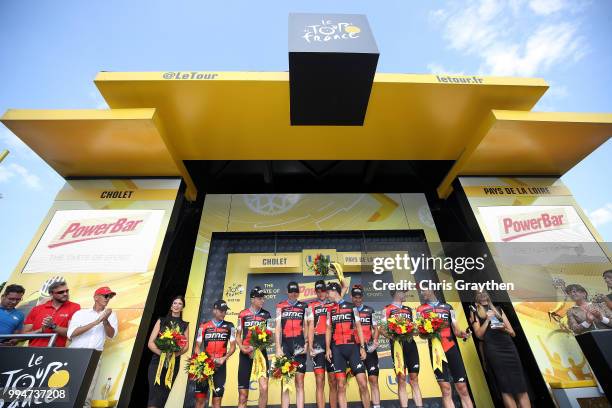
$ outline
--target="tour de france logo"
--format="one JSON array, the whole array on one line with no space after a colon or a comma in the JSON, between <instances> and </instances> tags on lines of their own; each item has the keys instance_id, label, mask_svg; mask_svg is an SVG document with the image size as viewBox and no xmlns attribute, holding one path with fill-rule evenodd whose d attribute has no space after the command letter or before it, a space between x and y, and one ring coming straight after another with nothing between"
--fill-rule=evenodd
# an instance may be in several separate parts
<instances>
[{"instance_id":1,"label":"tour de france logo","mask_svg":"<svg viewBox=\"0 0 612 408\"><path fill-rule=\"evenodd\" d=\"M304 32L306 33L301 37L308 43L312 43L349 40L358 38L361 31L359 27L349 22L341 22L335 23L330 20L321 20L321 24L309 25L305 27Z\"/></svg>"},{"instance_id":2,"label":"tour de france logo","mask_svg":"<svg viewBox=\"0 0 612 408\"><path fill-rule=\"evenodd\" d=\"M250 210L257 214L269 216L282 214L288 211L296 205L300 201L301 195L299 194L244 194L243 197L245 203Z\"/></svg>"},{"instance_id":3,"label":"tour de france logo","mask_svg":"<svg viewBox=\"0 0 612 408\"><path fill-rule=\"evenodd\" d=\"M229 301L230 300L236 297L240 296L244 293L244 289L242 285L237 283L233 283L226 289L225 293L226 299L227 297Z\"/></svg>"},{"instance_id":4,"label":"tour de france logo","mask_svg":"<svg viewBox=\"0 0 612 408\"><path fill-rule=\"evenodd\" d=\"M45 361L45 357L33 352L26 364L21 364L19 369L10 369L0 372L0 381L4 384L2 394L0 398L0 407L4 406L4 403L10 403L9 407L51 406L52 401L64 402L73 397L68 395L67 391L71 378L67 361Z\"/></svg>"}]
</instances>

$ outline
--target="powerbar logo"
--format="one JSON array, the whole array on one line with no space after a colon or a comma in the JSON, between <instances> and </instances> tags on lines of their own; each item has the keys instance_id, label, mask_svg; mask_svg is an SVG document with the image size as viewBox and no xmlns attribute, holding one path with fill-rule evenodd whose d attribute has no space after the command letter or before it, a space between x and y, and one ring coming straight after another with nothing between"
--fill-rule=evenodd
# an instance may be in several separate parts
<instances>
[{"instance_id":1,"label":"powerbar logo","mask_svg":"<svg viewBox=\"0 0 612 408\"><path fill-rule=\"evenodd\" d=\"M563 209L541 212L521 214L500 217L499 224L501 240L507 242L529 235L549 231L567 228L568 224L567 215Z\"/></svg>"},{"instance_id":2,"label":"powerbar logo","mask_svg":"<svg viewBox=\"0 0 612 408\"><path fill-rule=\"evenodd\" d=\"M148 216L143 216L138 218L132 219L124 217L118 218L114 217L112 218L92 219L84 221L67 222L57 235L48 245L49 248L53 248L85 241L89 240L122 236L136 235L141 231Z\"/></svg>"}]
</instances>

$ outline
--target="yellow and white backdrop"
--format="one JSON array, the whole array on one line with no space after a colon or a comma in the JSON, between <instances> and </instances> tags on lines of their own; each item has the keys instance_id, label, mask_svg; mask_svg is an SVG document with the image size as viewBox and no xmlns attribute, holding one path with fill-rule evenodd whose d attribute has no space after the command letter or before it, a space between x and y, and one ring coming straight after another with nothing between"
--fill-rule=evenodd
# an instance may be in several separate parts
<instances>
[{"instance_id":1,"label":"yellow and white backdrop","mask_svg":"<svg viewBox=\"0 0 612 408\"><path fill-rule=\"evenodd\" d=\"M187 321L195 322L198 318L198 309L201 302L211 239L214 232L334 231L387 230L422 230L429 244L440 241L424 194L365 194L299 194L207 195L201 220L186 294L187 306L184 316ZM304 261L311 251L287 253L237 253L228 255L224 289L225 294L231 293L230 308L227 319L235 323L237 313L247 305L247 286L249 279L255 279L260 273L308 274ZM492 404L473 340L459 343L477 406L488 407ZM417 340L421 358L421 388L425 398L441 397L429 361L426 341ZM224 406L235 406L237 402L237 375L238 359L236 355L229 360ZM383 369L380 375L382 399L396 399L394 377L391 369ZM182 406L187 382L186 375L179 375L166 406ZM335 248L323 248L314 252L329 252L351 272L351 267L360 269L359 261L351 265L351 260L362 254L336 252ZM461 327L467 327L467 322L457 295L453 290L444 293L446 299L457 311ZM279 267L262 267L261 261L264 257L285 257L287 264ZM280 403L280 387L272 381L269 394L269 404L275 405ZM356 384L350 384L349 389L349 401L359 401ZM304 283L302 297L308 299L314 296L310 283ZM311 372L306 374L306 390L314 390L314 378ZM446 272L438 272L438 279L452 281L452 277ZM249 396L250 404L256 404L257 391L255 387ZM418 297L413 295L406 304L414 307L418 306ZM307 403L314 403L314 392L306 392ZM395 270L394 278L411 279L410 274L401 275ZM275 291L281 298L284 288L279 285L270 285L276 287Z\"/></svg>"},{"instance_id":2,"label":"yellow and white backdrop","mask_svg":"<svg viewBox=\"0 0 612 408\"><path fill-rule=\"evenodd\" d=\"M601 274L611 267L609 249L601 243L602 239L568 189L558 178L535 178L465 177L460 180L478 224L496 259L496 263L504 282L517 282L524 287L530 285L541 289L545 296L530 301L523 293L508 292L543 377L552 388L564 387L567 382L583 386L594 386L593 376L571 330L567 326L566 312L574 303L563 295L563 285L581 284L592 298L609 292ZM526 261L510 262L498 261L500 256L511 255L516 260L525 255L526 248L531 248L531 255L538 253L536 257L525 257ZM565 252L569 248L573 254Z\"/></svg>"},{"instance_id":3,"label":"yellow and white backdrop","mask_svg":"<svg viewBox=\"0 0 612 408\"><path fill-rule=\"evenodd\" d=\"M108 305L116 312L119 323L119 333L117 337L107 342L103 353L99 381L95 388L94 399L101 399L101 389L110 377L112 384L109 400L119 397L149 291L168 224L177 195L180 183L179 179L108 179L104 180L74 180L66 182L6 284L20 284L26 288L25 300L18 306L26 314L31 308L48 300L47 288L50 282L57 279L64 279L70 288L70 301L79 303L82 308L91 308L93 304L93 293L99 286L108 286L118 294Z\"/></svg>"}]
</instances>

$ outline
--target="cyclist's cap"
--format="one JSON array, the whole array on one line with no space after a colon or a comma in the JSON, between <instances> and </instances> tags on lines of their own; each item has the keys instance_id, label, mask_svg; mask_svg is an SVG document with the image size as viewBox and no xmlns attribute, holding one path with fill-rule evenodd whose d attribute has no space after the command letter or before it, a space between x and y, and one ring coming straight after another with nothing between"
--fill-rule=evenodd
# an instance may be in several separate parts
<instances>
[{"instance_id":1,"label":"cyclist's cap","mask_svg":"<svg viewBox=\"0 0 612 408\"><path fill-rule=\"evenodd\" d=\"M287 288L287 292L290 293L299 293L299 286L297 282L292 281L288 283Z\"/></svg>"},{"instance_id":2,"label":"cyclist's cap","mask_svg":"<svg viewBox=\"0 0 612 408\"><path fill-rule=\"evenodd\" d=\"M353 296L357 296L361 297L364 295L364 291L362 287L359 285L354 285L352 289L351 290L351 295Z\"/></svg>"},{"instance_id":3,"label":"cyclist's cap","mask_svg":"<svg viewBox=\"0 0 612 408\"><path fill-rule=\"evenodd\" d=\"M258 286L257 286L250 290L250 298L256 298L256 297L260 298L265 296L265 291L264 293L263 289Z\"/></svg>"},{"instance_id":4,"label":"cyclist's cap","mask_svg":"<svg viewBox=\"0 0 612 408\"><path fill-rule=\"evenodd\" d=\"M328 291L335 291L339 294L341 294L342 290L340 286L337 282L330 282L327 287Z\"/></svg>"},{"instance_id":5,"label":"cyclist's cap","mask_svg":"<svg viewBox=\"0 0 612 408\"><path fill-rule=\"evenodd\" d=\"M318 291L326 291L327 289L326 285L324 280L319 280L315 282L315 290Z\"/></svg>"},{"instance_id":6,"label":"cyclist's cap","mask_svg":"<svg viewBox=\"0 0 612 408\"><path fill-rule=\"evenodd\" d=\"M213 309L217 309L222 311L224 312L228 310L229 308L228 304L223 300L222 299L218 299L213 305Z\"/></svg>"}]
</instances>

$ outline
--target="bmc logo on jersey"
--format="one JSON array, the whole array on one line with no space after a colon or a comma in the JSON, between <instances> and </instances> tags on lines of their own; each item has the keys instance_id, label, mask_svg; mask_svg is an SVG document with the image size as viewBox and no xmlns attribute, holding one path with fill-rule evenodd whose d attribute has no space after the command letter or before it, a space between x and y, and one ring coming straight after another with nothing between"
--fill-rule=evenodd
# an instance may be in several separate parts
<instances>
[{"instance_id":1,"label":"bmc logo on jersey","mask_svg":"<svg viewBox=\"0 0 612 408\"><path fill-rule=\"evenodd\" d=\"M332 315L332 320L333 322L344 321L348 321L352 320L352 315L349 313L346 313L342 314L338 314Z\"/></svg>"}]
</instances>

